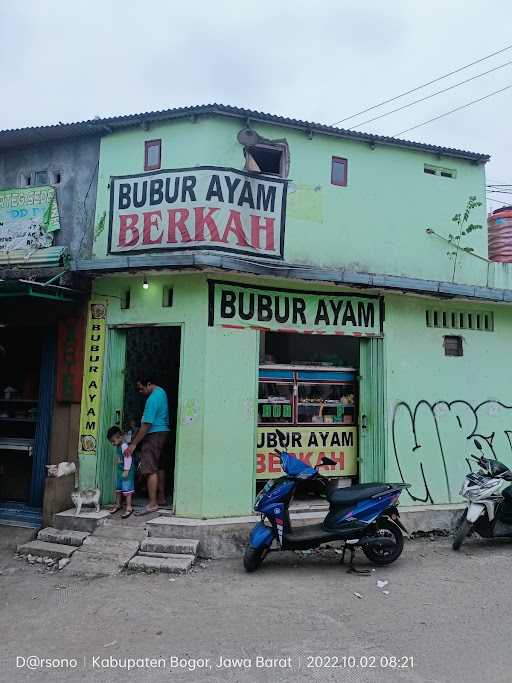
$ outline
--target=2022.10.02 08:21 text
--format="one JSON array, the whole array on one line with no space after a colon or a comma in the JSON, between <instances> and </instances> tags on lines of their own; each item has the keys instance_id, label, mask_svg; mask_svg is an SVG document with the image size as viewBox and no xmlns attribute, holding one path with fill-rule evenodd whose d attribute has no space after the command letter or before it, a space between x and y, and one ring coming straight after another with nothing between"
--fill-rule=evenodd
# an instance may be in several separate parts
<instances>
[{"instance_id":1,"label":"2022.10.02 08:21 text","mask_svg":"<svg viewBox=\"0 0 512 683\"><path fill-rule=\"evenodd\" d=\"M381 656L324 656L316 655L318 656L307 656L305 659L305 668L332 668L355 669L410 669L414 668L414 656L389 656L385 655Z\"/></svg>"}]
</instances>

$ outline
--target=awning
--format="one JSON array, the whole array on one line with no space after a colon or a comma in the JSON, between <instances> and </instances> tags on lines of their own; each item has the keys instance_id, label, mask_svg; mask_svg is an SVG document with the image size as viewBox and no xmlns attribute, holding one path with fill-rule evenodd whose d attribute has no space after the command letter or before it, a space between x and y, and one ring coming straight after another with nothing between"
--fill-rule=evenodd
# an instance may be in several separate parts
<instances>
[{"instance_id":1,"label":"awning","mask_svg":"<svg viewBox=\"0 0 512 683\"><path fill-rule=\"evenodd\" d=\"M0 280L0 299L8 299L34 297L49 300L65 302L75 302L84 296L84 292L70 288L48 283L44 283L28 280Z\"/></svg>"},{"instance_id":2,"label":"awning","mask_svg":"<svg viewBox=\"0 0 512 683\"><path fill-rule=\"evenodd\" d=\"M0 250L0 266L35 267L57 267L66 265L68 258L68 252L67 247L58 246L39 249L30 250L11 250L13 251Z\"/></svg>"}]
</instances>

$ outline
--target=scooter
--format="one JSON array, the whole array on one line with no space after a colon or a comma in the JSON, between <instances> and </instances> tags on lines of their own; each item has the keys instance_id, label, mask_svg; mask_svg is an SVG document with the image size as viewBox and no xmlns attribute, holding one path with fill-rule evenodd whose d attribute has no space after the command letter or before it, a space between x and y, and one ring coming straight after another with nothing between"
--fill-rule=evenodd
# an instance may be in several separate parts
<instances>
[{"instance_id":1,"label":"scooter","mask_svg":"<svg viewBox=\"0 0 512 683\"><path fill-rule=\"evenodd\" d=\"M484 538L512 538L512 484L504 488L505 482L512 482L512 471L502 463L494 459L472 455L472 459L476 460L481 469L477 472L470 471L465 477L460 495L468 499L468 504L461 517L456 529L452 546L454 550L459 550L466 537L474 531Z\"/></svg>"},{"instance_id":2,"label":"scooter","mask_svg":"<svg viewBox=\"0 0 512 683\"><path fill-rule=\"evenodd\" d=\"M244 557L244 567L247 572L256 571L270 551L290 551L312 549L328 543L342 542L342 564L347 549L350 553L349 572L368 573L354 569L353 562L356 547L360 547L371 562L379 566L391 564L402 554L404 540L402 532L408 533L400 520L396 504L403 489L411 485L403 483L397 484L376 483L360 484L345 488L330 490L328 478L322 476L316 467L312 467L284 451L276 449L285 476L268 481L257 497L255 503L255 511L261 513L261 520L252 530ZM329 511L322 523L292 528L288 507L300 482L312 484L318 489L319 485L329 502ZM320 465L336 465L333 460L324 456ZM280 443L284 443L285 435L276 430Z\"/></svg>"}]
</instances>

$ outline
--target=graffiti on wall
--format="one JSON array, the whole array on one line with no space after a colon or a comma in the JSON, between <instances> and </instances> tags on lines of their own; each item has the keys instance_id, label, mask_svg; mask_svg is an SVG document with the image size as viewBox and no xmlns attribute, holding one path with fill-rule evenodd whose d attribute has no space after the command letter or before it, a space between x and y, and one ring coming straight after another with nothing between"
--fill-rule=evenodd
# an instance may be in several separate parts
<instances>
[{"instance_id":1,"label":"graffiti on wall","mask_svg":"<svg viewBox=\"0 0 512 683\"><path fill-rule=\"evenodd\" d=\"M497 459L512 467L512 407L495 400L489 400L473 405L463 400L430 402L422 399L414 405L402 401L395 405L392 421L392 438L395 460L401 480L411 484L408 494L413 501L420 503L445 503L459 500L458 494L464 475L468 470L467 460L473 455Z\"/></svg>"}]
</instances>

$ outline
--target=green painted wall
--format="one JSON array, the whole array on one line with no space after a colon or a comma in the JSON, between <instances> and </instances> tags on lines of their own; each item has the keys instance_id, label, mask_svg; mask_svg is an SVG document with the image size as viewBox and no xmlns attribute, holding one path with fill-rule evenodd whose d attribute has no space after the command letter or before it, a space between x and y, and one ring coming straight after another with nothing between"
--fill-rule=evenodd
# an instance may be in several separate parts
<instances>
[{"instance_id":1,"label":"green painted wall","mask_svg":"<svg viewBox=\"0 0 512 683\"><path fill-rule=\"evenodd\" d=\"M468 467L465 458L480 452L474 442L476 438L485 453L512 466L511 436L512 427L512 382L512 367L508 359L512 337L512 318L506 306L476 306L462 301L456 304L409 297L386 296L385 348L387 372L387 400L388 434L386 475L388 480L400 480L399 463L406 481L413 484L411 491L417 499L427 499L427 494L421 472L421 463L433 503L459 502L459 490ZM489 311L494 312L494 332L432 329L426 326L425 310L430 307L446 310ZM444 356L443 337L446 333L463 335L464 357L448 357ZM402 495L401 504L414 503L410 496Z\"/></svg>"},{"instance_id":2,"label":"green painted wall","mask_svg":"<svg viewBox=\"0 0 512 683\"><path fill-rule=\"evenodd\" d=\"M367 144L318 135L310 139L303 132L278 126L256 125L256 130L265 137L288 139L291 160L285 243L285 259L291 262L321 266L342 267L353 270L406 275L428 279L451 280L452 272L446 244L424 231L430 227L446 235L452 230L451 216L463 209L469 194L484 198L484 167L473 165L467 161L445 158L439 159L433 154L380 145L372 150ZM212 164L243 168L242 148L236 140L236 134L246 124L241 120L202 117L195 123L183 120L152 125L148 131L136 128L105 136L101 141L94 255L104 257L107 251L109 176L143 172L144 140L162 138L162 169ZM456 281L485 284L488 276L486 263L464 253L457 269ZM330 184L331 160L332 155L348 158L348 187L335 187ZM487 253L486 231L474 232L466 244L485 257ZM424 174L424 163L455 169L457 177L452 179ZM484 206L472 216L474 221L485 225Z\"/></svg>"}]
</instances>

